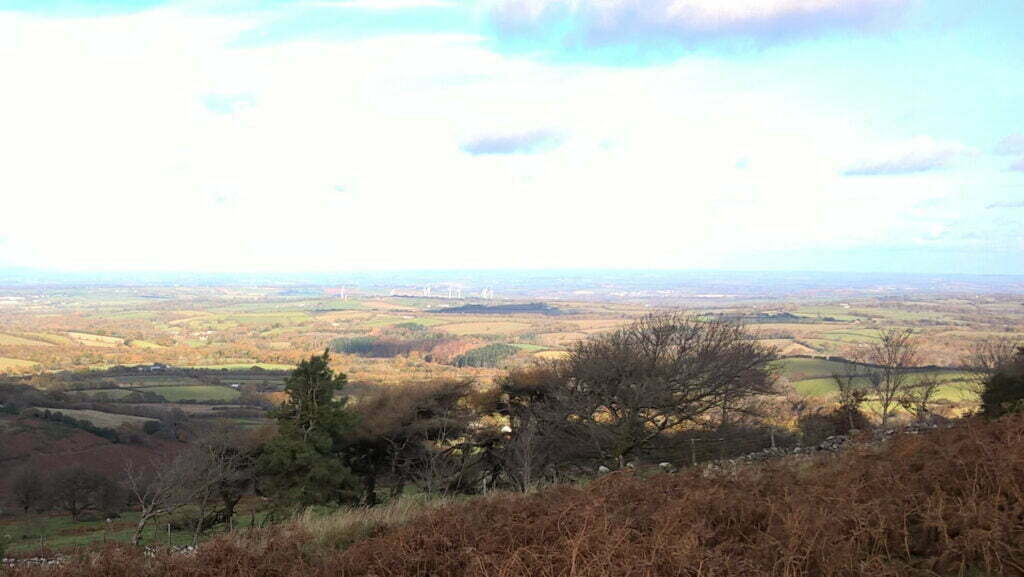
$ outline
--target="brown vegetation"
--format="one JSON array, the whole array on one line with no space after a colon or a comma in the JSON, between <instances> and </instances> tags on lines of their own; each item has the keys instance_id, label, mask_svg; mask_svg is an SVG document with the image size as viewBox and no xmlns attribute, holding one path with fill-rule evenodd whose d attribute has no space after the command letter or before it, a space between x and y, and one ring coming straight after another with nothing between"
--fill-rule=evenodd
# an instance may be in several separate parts
<instances>
[{"instance_id":1,"label":"brown vegetation","mask_svg":"<svg viewBox=\"0 0 1024 577\"><path fill-rule=\"evenodd\" d=\"M404 525L336 552L298 523L262 532L223 538L201 548L195 556L168 555L151 558L128 548L95 553L54 568L21 568L11 572L18 577L106 575L223 577L230 576L464 576L563 575L604 577L616 575L763 576L847 576L1024 575L1024 415L996 422L970 421L946 430L852 450L834 460L797 459L729 471L711 470L658 475L646 480L624 473L612 474L587 486L563 486L528 495L500 494L422 514Z\"/></svg>"}]
</instances>

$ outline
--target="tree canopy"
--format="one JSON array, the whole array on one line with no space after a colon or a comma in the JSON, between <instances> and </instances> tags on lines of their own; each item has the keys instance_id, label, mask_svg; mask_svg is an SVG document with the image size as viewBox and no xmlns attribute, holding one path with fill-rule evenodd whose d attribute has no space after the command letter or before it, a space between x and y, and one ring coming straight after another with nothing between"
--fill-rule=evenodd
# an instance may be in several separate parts
<instances>
[{"instance_id":1,"label":"tree canopy","mask_svg":"<svg viewBox=\"0 0 1024 577\"><path fill-rule=\"evenodd\" d=\"M341 458L345 437L354 427L354 418L346 409L346 398L340 394L348 380L344 374L335 374L329 365L329 351L301 362L286 381L285 390L289 398L275 413L279 432L265 447L259 461L259 468L267 481L266 491L282 504L305 506L319 503L351 501L356 494L356 480Z\"/></svg>"}]
</instances>

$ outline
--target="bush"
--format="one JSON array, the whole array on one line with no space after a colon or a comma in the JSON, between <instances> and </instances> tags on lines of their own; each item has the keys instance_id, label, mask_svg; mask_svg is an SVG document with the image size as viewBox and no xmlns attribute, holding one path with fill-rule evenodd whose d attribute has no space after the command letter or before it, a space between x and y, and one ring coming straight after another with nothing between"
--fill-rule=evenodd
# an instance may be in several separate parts
<instances>
[{"instance_id":1,"label":"bush","mask_svg":"<svg viewBox=\"0 0 1024 577\"><path fill-rule=\"evenodd\" d=\"M405 518L405 513L330 520L303 520L268 530L233 534L203 546L193 555L150 554L142 550L109 548L45 568L19 567L11 571L12 577L81 577L126 575L204 577L314 577L366 575L460 577L551 575L658 577L664 575L779 577L932 576L1024 576L1020 481L1024 476L1024 414L993 422L973 421L927 434L901 436L873 451L851 451L822 460L794 459L728 470L704 469L639 479L629 473L613 473L584 486L560 486L525 495L494 494ZM332 547L359 540L338 553Z\"/></svg>"},{"instance_id":2,"label":"bush","mask_svg":"<svg viewBox=\"0 0 1024 577\"><path fill-rule=\"evenodd\" d=\"M815 445L820 443L831 436L845 435L854 429L866 429L871 428L871 423L867 416L860 410L851 408L838 407L827 412L821 410L802 416L797 424L805 445Z\"/></svg>"},{"instance_id":3,"label":"bush","mask_svg":"<svg viewBox=\"0 0 1024 577\"><path fill-rule=\"evenodd\" d=\"M981 397L983 413L988 417L995 418L1011 413L1024 410L1024 370L1006 370L995 374L985 383L985 387Z\"/></svg>"}]
</instances>

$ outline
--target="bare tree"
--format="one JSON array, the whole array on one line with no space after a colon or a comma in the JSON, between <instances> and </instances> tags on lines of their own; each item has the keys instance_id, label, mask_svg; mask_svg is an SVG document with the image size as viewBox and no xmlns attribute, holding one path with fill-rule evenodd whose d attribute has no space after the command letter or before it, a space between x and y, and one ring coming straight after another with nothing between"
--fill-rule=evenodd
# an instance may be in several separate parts
<instances>
[{"instance_id":1,"label":"bare tree","mask_svg":"<svg viewBox=\"0 0 1024 577\"><path fill-rule=\"evenodd\" d=\"M75 466L55 472L50 481L51 495L56 506L67 512L77 521L83 512L91 511L105 513L117 513L122 505L124 496L121 488L109 478L103 474L83 466Z\"/></svg>"},{"instance_id":2,"label":"bare tree","mask_svg":"<svg viewBox=\"0 0 1024 577\"><path fill-rule=\"evenodd\" d=\"M139 506L140 516L131 540L132 545L138 545L141 541L143 532L148 523L156 517L171 513L188 502L191 490L190 484L183 461L179 458L170 463L151 463L149 468L144 469L131 462L126 464L124 473L125 483L131 498Z\"/></svg>"},{"instance_id":3,"label":"bare tree","mask_svg":"<svg viewBox=\"0 0 1024 577\"><path fill-rule=\"evenodd\" d=\"M10 484L10 488L15 504L27 514L33 508L39 508L46 498L46 488L43 477L36 468L25 467L19 470L14 474Z\"/></svg>"},{"instance_id":4,"label":"bare tree","mask_svg":"<svg viewBox=\"0 0 1024 577\"><path fill-rule=\"evenodd\" d=\"M774 375L769 366L776 352L752 337L743 326L720 318L703 318L677 314L650 315L622 329L581 342L571 349L568 358L550 372L553 384L538 392L543 425L550 436L557 436L560 443L572 446L590 446L604 459L616 460L621 467L627 458L642 452L660 435L685 425L699 423L726 409L734 410L750 398L774 392Z\"/></svg>"},{"instance_id":5,"label":"bare tree","mask_svg":"<svg viewBox=\"0 0 1024 577\"><path fill-rule=\"evenodd\" d=\"M875 366L868 372L867 384L878 404L882 427L887 426L889 419L896 408L910 381L910 372L918 364L918 344L911 329L890 329L879 332L878 342L872 344L867 355L867 361Z\"/></svg>"},{"instance_id":6,"label":"bare tree","mask_svg":"<svg viewBox=\"0 0 1024 577\"><path fill-rule=\"evenodd\" d=\"M899 403L902 407L913 415L916 421L921 422L928 421L933 413L932 409L938 392L942 384L941 380L931 375L926 375L905 387Z\"/></svg>"},{"instance_id":7,"label":"bare tree","mask_svg":"<svg viewBox=\"0 0 1024 577\"><path fill-rule=\"evenodd\" d=\"M974 343L963 362L965 368L972 374L971 385L972 391L980 397L986 384L997 372L1013 363L1018 351L1024 344L1012 338L1006 337L995 337Z\"/></svg>"},{"instance_id":8,"label":"bare tree","mask_svg":"<svg viewBox=\"0 0 1024 577\"><path fill-rule=\"evenodd\" d=\"M237 504L246 490L252 485L254 465L252 446L247 446L251 439L240 434L233 434L226 429L216 429L197 440L178 457L182 461L178 466L181 470L179 474L188 483L190 502L199 509L193 531L193 545L197 544L204 530L221 523L231 523ZM222 505L219 511L215 508L218 502Z\"/></svg>"},{"instance_id":9,"label":"bare tree","mask_svg":"<svg viewBox=\"0 0 1024 577\"><path fill-rule=\"evenodd\" d=\"M847 421L848 429L857 429L857 418L860 413L860 409L867 398L867 392L864 385L869 382L857 364L849 363L844 366L843 371L836 371L832 373L832 378L836 385L839 392L839 408Z\"/></svg>"}]
</instances>

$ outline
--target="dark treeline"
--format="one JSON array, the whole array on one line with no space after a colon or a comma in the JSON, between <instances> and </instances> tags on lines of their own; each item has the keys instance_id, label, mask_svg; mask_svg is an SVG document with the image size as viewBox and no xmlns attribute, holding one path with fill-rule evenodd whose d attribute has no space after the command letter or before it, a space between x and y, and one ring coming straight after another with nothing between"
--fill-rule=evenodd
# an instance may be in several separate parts
<instances>
[{"instance_id":1,"label":"dark treeline","mask_svg":"<svg viewBox=\"0 0 1024 577\"><path fill-rule=\"evenodd\" d=\"M392 335L370 336L338 339L333 342L333 349L338 352L372 358L388 358L408 355L413 352L428 353L436 347L451 338L438 334L415 334L410 336L406 335Z\"/></svg>"},{"instance_id":2,"label":"dark treeline","mask_svg":"<svg viewBox=\"0 0 1024 577\"><path fill-rule=\"evenodd\" d=\"M565 310L559 308L542 302L536 302L534 303L491 305L469 304L456 307L450 307L438 310L439 313L465 314L484 314L495 315L518 314L540 314L553 316L567 314Z\"/></svg>"}]
</instances>

